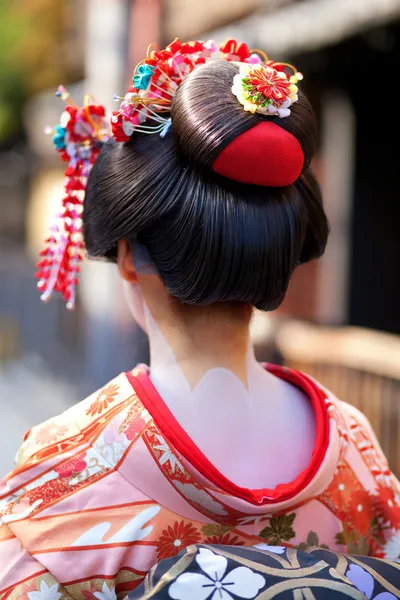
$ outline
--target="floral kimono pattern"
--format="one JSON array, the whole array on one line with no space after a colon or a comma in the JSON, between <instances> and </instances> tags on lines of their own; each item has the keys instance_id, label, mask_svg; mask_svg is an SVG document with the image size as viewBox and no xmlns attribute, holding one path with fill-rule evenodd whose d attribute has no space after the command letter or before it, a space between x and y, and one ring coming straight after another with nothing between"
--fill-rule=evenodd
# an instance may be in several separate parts
<instances>
[{"instance_id":1,"label":"floral kimono pattern","mask_svg":"<svg viewBox=\"0 0 400 600\"><path fill-rule=\"evenodd\" d=\"M233 600L237 598L293 600L300 598L319 600L335 600L353 598L361 600L395 600L400 597L400 565L389 561L338 554L312 547L306 551L292 550L282 547L260 546L256 548L239 549L235 547L199 545L189 547L175 558L164 560L151 570L143 584L128 596L129 600L219 600Z\"/></svg>"},{"instance_id":2,"label":"floral kimono pattern","mask_svg":"<svg viewBox=\"0 0 400 600\"><path fill-rule=\"evenodd\" d=\"M296 480L273 489L251 490L237 486L215 468L177 422L153 386L147 368L139 367L132 372L122 374L102 389L71 409L28 432L18 453L16 469L0 483L0 600L113 600L124 597L140 585L149 571L159 560L176 556L186 547L198 544L243 547L252 547L261 543L301 550L316 545L334 552L346 552L396 561L400 559L400 490L367 420L354 408L342 403L307 376L299 372L268 365L271 372L301 388L309 398L315 412L317 437L310 465Z\"/></svg>"}]
</instances>

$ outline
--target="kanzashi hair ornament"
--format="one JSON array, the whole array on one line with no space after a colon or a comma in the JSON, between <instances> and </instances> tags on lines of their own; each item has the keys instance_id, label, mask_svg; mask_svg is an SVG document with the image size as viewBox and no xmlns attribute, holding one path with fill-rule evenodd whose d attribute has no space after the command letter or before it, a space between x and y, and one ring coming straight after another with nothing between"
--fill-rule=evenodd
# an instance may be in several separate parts
<instances>
[{"instance_id":1,"label":"kanzashi hair ornament","mask_svg":"<svg viewBox=\"0 0 400 600\"><path fill-rule=\"evenodd\" d=\"M132 80L133 85L124 97L114 96L115 101L122 100L119 110L114 112L111 120L113 132L116 141L128 141L131 135L136 131L149 134L158 133L165 133L168 128L169 114L173 99L177 89L186 76L198 66L211 57L216 48L214 42L204 42L198 41L183 43L176 39L162 51L154 45L149 46L146 57L135 69Z\"/></svg>"},{"instance_id":2,"label":"kanzashi hair ornament","mask_svg":"<svg viewBox=\"0 0 400 600\"><path fill-rule=\"evenodd\" d=\"M52 226L38 265L38 286L44 301L49 300L53 292L60 292L71 310L75 304L75 289L80 262L83 257L82 215L84 194L89 174L104 142L113 136L116 142L127 142L134 133L159 134L162 139L167 135L172 125L170 114L172 103L178 88L187 75L199 66L211 60L217 48L213 41L197 41L183 42L176 39L163 50L151 44L143 61L138 64L134 72L131 85L124 97L114 96L114 100L121 103L119 109L112 114L110 131L105 109L88 94L82 108L73 102L67 90L62 85L55 94L67 103L59 124L53 129L48 129L46 133L53 133L53 142L63 161L67 162L65 192L57 223ZM213 170L237 181L262 185L288 185L298 177L304 161L302 149L295 138L272 123L265 122L235 140L224 149L213 164ZM220 46L221 59L240 64L240 73L234 77L232 91L247 111L284 118L290 114L290 106L297 101L297 82L303 78L291 65L273 62L261 50L250 50L246 44L231 39ZM273 144L274 156L269 158L268 169L258 150L261 141L264 149ZM289 68L293 72L291 76L286 73Z\"/></svg>"},{"instance_id":3,"label":"kanzashi hair ornament","mask_svg":"<svg viewBox=\"0 0 400 600\"><path fill-rule=\"evenodd\" d=\"M85 98L84 107L75 105L65 87L60 86L55 94L68 104L61 116L60 123L53 129L47 128L46 133L53 134L53 142L63 161L69 163L65 173L64 195L60 212L56 215L57 221L50 229L50 235L47 239L45 249L40 253L41 259L37 265L38 289L42 292L41 299L47 302L55 291L61 293L69 309L73 309L75 304L75 288L79 271L79 264L83 257L82 212L84 192L90 171L100 151L102 144L110 138L109 122L104 106L100 105L89 94Z\"/></svg>"},{"instance_id":4,"label":"kanzashi hair ornament","mask_svg":"<svg viewBox=\"0 0 400 600\"><path fill-rule=\"evenodd\" d=\"M298 101L298 91L297 82L303 78L302 74L289 64L269 62L254 65L244 64L240 64L240 72L234 78L232 92L243 106L245 111L284 118L289 116L291 112L290 108L294 103ZM284 69L288 66L295 70L292 76L287 74Z\"/></svg>"},{"instance_id":5,"label":"kanzashi hair ornament","mask_svg":"<svg viewBox=\"0 0 400 600\"><path fill-rule=\"evenodd\" d=\"M222 150L213 163L212 169L225 177L239 182L267 187L287 187L298 179L304 167L304 155L302 147L296 137L281 127L275 119L265 119L235 138ZM240 70L233 80L232 92L246 111L280 119L288 117L291 113L291 108L298 100L298 90L297 83L304 78L291 64L274 62L265 57L265 61L260 63L240 63Z\"/></svg>"},{"instance_id":6,"label":"kanzashi hair ornament","mask_svg":"<svg viewBox=\"0 0 400 600\"><path fill-rule=\"evenodd\" d=\"M175 40L163 50L158 49L153 43L148 49L146 58L135 68L132 80L132 85L124 97L114 96L116 102L121 102L119 110L114 112L112 118L112 127L115 140L121 142L128 141L132 134L137 131L149 134L158 133L164 135L169 128L169 114L174 96L180 84L188 74L200 65L210 60L218 49L212 40L206 42L196 41L182 43L179 39ZM229 40L219 47L224 61L239 62L251 65L258 65L269 58L260 50L250 50L246 44L233 40Z\"/></svg>"},{"instance_id":7,"label":"kanzashi hair ornament","mask_svg":"<svg viewBox=\"0 0 400 600\"><path fill-rule=\"evenodd\" d=\"M225 43L221 44L220 49L223 59L232 62L236 62L252 64L257 64L268 60L267 54L259 50L250 50L246 44L238 42L233 39L228 39Z\"/></svg>"}]
</instances>

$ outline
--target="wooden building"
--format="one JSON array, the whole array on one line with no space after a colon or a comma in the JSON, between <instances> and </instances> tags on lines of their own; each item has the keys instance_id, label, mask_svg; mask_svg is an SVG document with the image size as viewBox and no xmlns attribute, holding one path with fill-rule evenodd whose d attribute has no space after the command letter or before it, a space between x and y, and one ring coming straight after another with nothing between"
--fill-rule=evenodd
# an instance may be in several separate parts
<instances>
[{"instance_id":1,"label":"wooden building","mask_svg":"<svg viewBox=\"0 0 400 600\"><path fill-rule=\"evenodd\" d=\"M399 33L400 0L304 0L299 2L262 3L252 14L203 35L220 41L232 37L243 39L252 47L265 49L272 58L290 60L305 73L304 88L315 107L320 124L320 149L314 165L323 187L326 208L331 224L331 237L325 257L318 263L299 268L295 276L287 299L281 311L285 314L331 324L351 324L400 333L400 286L399 282L400 238L398 227L400 220L400 204L397 163L400 122L396 114L396 67L400 59Z\"/></svg>"}]
</instances>

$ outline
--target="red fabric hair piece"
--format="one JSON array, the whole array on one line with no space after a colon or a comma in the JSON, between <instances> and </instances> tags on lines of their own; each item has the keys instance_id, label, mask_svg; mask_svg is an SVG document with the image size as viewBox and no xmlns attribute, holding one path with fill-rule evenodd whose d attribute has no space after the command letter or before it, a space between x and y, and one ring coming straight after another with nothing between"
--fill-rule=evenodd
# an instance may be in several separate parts
<instances>
[{"instance_id":1,"label":"red fabric hair piece","mask_svg":"<svg viewBox=\"0 0 400 600\"><path fill-rule=\"evenodd\" d=\"M268 187L282 187L287 186L295 182L301 174L304 163L304 156L302 148L298 140L290 133L271 121L264 121L241 134L225 147L213 163L212 168L218 174L238 182Z\"/></svg>"}]
</instances>

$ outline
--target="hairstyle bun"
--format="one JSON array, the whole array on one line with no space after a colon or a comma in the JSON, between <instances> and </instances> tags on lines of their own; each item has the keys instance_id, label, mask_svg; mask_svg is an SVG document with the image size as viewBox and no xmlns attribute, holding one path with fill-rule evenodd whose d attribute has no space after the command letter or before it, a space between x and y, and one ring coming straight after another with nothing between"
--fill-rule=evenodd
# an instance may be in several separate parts
<instances>
[{"instance_id":1,"label":"hairstyle bun","mask_svg":"<svg viewBox=\"0 0 400 600\"><path fill-rule=\"evenodd\" d=\"M320 256L324 251L328 234L328 224L323 208L319 186L308 168L316 146L316 124L311 106L301 92L287 119L247 113L232 92L232 82L239 68L236 64L218 60L198 67L186 77L177 90L171 109L172 129L164 137L138 132L125 143L106 143L92 170L86 194L83 215L86 246L90 255L116 259L118 240L137 238L147 249L169 293L184 304L205 305L221 302L248 303L265 310L275 309L284 297L293 271L299 263ZM233 152L242 135L242 144L257 133L259 142L254 155L242 156L245 174L258 171L260 178L241 182L234 181L239 166L232 172L215 172L223 154ZM299 160L288 162L295 183L281 187L266 187L261 175L270 163L278 167L284 153L278 144L289 138ZM259 151L260 157L255 169L251 162L256 160ZM270 144L275 135L276 143Z\"/></svg>"}]
</instances>

